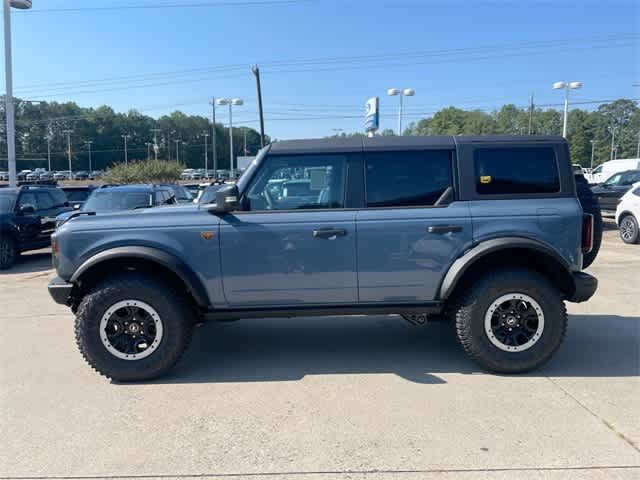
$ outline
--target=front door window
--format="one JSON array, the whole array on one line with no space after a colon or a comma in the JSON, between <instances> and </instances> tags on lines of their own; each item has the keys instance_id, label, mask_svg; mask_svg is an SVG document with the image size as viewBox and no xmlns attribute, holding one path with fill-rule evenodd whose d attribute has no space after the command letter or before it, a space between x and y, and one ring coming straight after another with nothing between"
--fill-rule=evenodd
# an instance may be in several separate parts
<instances>
[{"instance_id":1,"label":"front door window","mask_svg":"<svg viewBox=\"0 0 640 480\"><path fill-rule=\"evenodd\" d=\"M302 155L300 156L270 156L266 158L264 164L253 183L249 188L243 202L243 210L254 211L277 210L334 209L344 207L345 168L346 160L345 155Z\"/></svg>"}]
</instances>

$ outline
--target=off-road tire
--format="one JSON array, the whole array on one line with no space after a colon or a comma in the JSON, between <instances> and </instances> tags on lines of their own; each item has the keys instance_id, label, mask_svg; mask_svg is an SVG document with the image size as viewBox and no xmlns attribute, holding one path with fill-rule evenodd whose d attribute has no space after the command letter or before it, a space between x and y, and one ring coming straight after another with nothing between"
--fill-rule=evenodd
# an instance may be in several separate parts
<instances>
[{"instance_id":1,"label":"off-road tire","mask_svg":"<svg viewBox=\"0 0 640 480\"><path fill-rule=\"evenodd\" d=\"M13 238L10 234L4 232L0 234L0 270L4 270L12 267L18 257L18 253L15 242Z\"/></svg>"},{"instance_id":2,"label":"off-road tire","mask_svg":"<svg viewBox=\"0 0 640 480\"><path fill-rule=\"evenodd\" d=\"M168 285L147 276L134 273L116 275L97 285L84 297L79 306L75 322L75 334L77 346L87 363L99 373L114 380L124 382L149 380L165 374L178 362L191 340L196 317L193 308L187 300ZM106 311L116 303L126 299L138 300L151 306L160 316L163 328L163 335L156 349L147 357L134 360L126 360L117 357L107 350L100 338L100 322Z\"/></svg>"},{"instance_id":3,"label":"off-road tire","mask_svg":"<svg viewBox=\"0 0 640 480\"><path fill-rule=\"evenodd\" d=\"M587 181L583 175L575 175L576 192L584 213L590 214L594 216L593 246L591 251L583 255L583 268L589 267L595 260L598 254L601 245L603 232L603 227L601 209L598 201L591 189Z\"/></svg>"},{"instance_id":4,"label":"off-road tire","mask_svg":"<svg viewBox=\"0 0 640 480\"><path fill-rule=\"evenodd\" d=\"M486 274L475 282L469 289L464 292L455 304L456 312L455 318L458 339L469 357L486 370L499 373L520 373L535 369L549 360L563 341L567 326L567 318L565 306L560 291L543 276L535 272L523 269L499 269ZM485 332L485 314L494 301L504 295L513 293L525 294L535 300L541 308L544 315L544 327L538 341L524 351L516 352L503 351L492 343Z\"/></svg>"},{"instance_id":5,"label":"off-road tire","mask_svg":"<svg viewBox=\"0 0 640 480\"><path fill-rule=\"evenodd\" d=\"M628 213L620 218L620 235L621 239L624 243L631 244L636 244L640 242L640 230L639 226L638 221L632 214ZM629 238L625 238L622 234L622 226L625 221L630 223L631 228L633 229Z\"/></svg>"}]
</instances>

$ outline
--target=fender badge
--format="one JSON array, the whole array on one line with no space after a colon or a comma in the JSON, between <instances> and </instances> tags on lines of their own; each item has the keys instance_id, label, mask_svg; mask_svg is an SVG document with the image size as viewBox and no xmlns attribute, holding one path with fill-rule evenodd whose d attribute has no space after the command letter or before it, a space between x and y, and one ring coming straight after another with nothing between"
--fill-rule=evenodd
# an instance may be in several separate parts
<instances>
[{"instance_id":1,"label":"fender badge","mask_svg":"<svg viewBox=\"0 0 640 480\"><path fill-rule=\"evenodd\" d=\"M483 184L487 184L491 183L492 179L492 177L488 175L486 175L480 177L480 183Z\"/></svg>"},{"instance_id":2,"label":"fender badge","mask_svg":"<svg viewBox=\"0 0 640 480\"><path fill-rule=\"evenodd\" d=\"M200 234L201 238L205 240L210 240L215 236L214 232L210 231L201 231Z\"/></svg>"}]
</instances>

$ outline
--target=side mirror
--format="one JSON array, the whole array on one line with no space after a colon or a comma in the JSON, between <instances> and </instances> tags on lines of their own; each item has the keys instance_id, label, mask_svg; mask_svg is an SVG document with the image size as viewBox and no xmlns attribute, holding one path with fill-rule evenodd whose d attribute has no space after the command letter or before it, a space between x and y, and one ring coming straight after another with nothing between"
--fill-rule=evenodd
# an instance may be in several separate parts
<instances>
[{"instance_id":1,"label":"side mirror","mask_svg":"<svg viewBox=\"0 0 640 480\"><path fill-rule=\"evenodd\" d=\"M234 210L238 209L239 203L239 198L240 194L236 185L231 185L222 188L216 192L216 205L214 211L221 213L234 211Z\"/></svg>"},{"instance_id":2,"label":"side mirror","mask_svg":"<svg viewBox=\"0 0 640 480\"><path fill-rule=\"evenodd\" d=\"M23 215L31 214L35 213L35 208L33 205L29 204L25 204L20 207L19 212Z\"/></svg>"}]
</instances>

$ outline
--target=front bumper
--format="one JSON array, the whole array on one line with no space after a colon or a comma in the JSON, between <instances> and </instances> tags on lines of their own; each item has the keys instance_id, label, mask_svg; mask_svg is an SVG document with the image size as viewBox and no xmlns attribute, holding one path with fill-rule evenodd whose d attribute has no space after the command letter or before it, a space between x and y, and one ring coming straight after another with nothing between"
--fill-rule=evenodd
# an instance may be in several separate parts
<instances>
[{"instance_id":1,"label":"front bumper","mask_svg":"<svg viewBox=\"0 0 640 480\"><path fill-rule=\"evenodd\" d=\"M68 305L70 304L71 297L71 293L74 286L73 284L67 282L59 277L55 277L48 283L48 289L49 293L55 302L59 304Z\"/></svg>"},{"instance_id":2,"label":"front bumper","mask_svg":"<svg viewBox=\"0 0 640 480\"><path fill-rule=\"evenodd\" d=\"M574 283L574 293L570 298L566 299L571 302L578 303L586 301L591 298L597 289L598 283L596 278L584 272L573 272L572 275Z\"/></svg>"}]
</instances>

